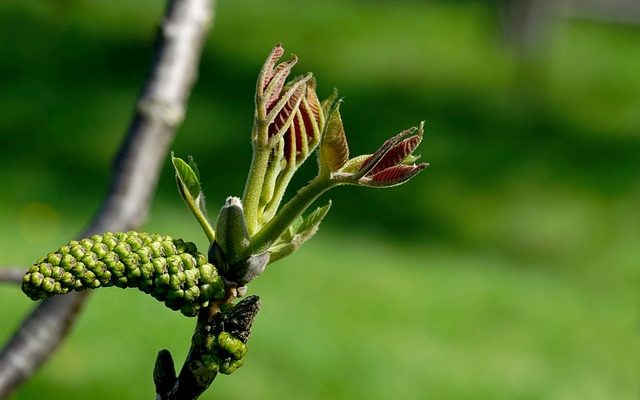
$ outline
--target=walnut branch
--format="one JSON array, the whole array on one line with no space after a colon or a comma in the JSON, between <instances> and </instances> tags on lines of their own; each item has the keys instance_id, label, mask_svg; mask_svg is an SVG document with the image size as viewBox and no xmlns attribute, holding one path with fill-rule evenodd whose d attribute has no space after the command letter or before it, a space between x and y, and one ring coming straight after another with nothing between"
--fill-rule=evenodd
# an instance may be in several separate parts
<instances>
[{"instance_id":1,"label":"walnut branch","mask_svg":"<svg viewBox=\"0 0 640 400\"><path fill-rule=\"evenodd\" d=\"M144 222L148 213L150 200L155 190L161 168L177 129L184 117L187 101L197 74L197 68L206 36L212 22L214 0L170 0L162 23L156 36L156 46L149 77L137 103L136 110L122 146L115 160L111 185L102 206L92 221L80 236L84 237L107 230L120 231L136 228ZM87 297L88 291L49 298L40 303L22 323L0 353L0 398L5 398L36 371L66 336Z\"/></svg>"},{"instance_id":2,"label":"walnut branch","mask_svg":"<svg viewBox=\"0 0 640 400\"><path fill-rule=\"evenodd\" d=\"M15 267L2 267L0 270L0 283L7 283L20 284L25 272L25 268Z\"/></svg>"}]
</instances>

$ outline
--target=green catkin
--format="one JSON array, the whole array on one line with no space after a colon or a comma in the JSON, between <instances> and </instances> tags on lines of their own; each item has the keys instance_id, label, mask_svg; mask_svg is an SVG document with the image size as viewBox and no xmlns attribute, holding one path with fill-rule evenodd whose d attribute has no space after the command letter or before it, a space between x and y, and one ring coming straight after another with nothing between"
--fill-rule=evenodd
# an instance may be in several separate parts
<instances>
[{"instance_id":1,"label":"green catkin","mask_svg":"<svg viewBox=\"0 0 640 400\"><path fill-rule=\"evenodd\" d=\"M222 298L225 292L224 284L215 266L207 262L207 258L199 252L193 243L157 234L152 234L131 231L116 233L106 233L77 241L73 241L37 261L23 277L22 291L34 301L59 294L101 287L116 286L122 288L135 287L161 301L172 310L180 310L185 316L195 316L201 308L208 306L211 300Z\"/></svg>"}]
</instances>

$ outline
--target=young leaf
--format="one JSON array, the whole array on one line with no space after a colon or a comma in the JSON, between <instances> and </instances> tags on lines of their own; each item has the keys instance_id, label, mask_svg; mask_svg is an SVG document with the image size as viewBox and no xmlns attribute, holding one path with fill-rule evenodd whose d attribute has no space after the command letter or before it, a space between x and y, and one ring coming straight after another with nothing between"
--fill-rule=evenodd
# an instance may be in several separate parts
<instances>
[{"instance_id":1,"label":"young leaf","mask_svg":"<svg viewBox=\"0 0 640 400\"><path fill-rule=\"evenodd\" d=\"M416 175L430 164L424 163L420 164L412 165L407 165L401 164L393 166L362 179L358 182L363 186L374 187L390 187L399 185L407 181Z\"/></svg>"},{"instance_id":2,"label":"young leaf","mask_svg":"<svg viewBox=\"0 0 640 400\"><path fill-rule=\"evenodd\" d=\"M318 229L320 224L328 212L333 202L329 201L329 203L323 207L319 207L311 213L305 218L303 223L298 228L297 232L303 239L305 241L312 237L316 233Z\"/></svg>"},{"instance_id":3,"label":"young leaf","mask_svg":"<svg viewBox=\"0 0 640 400\"><path fill-rule=\"evenodd\" d=\"M171 156L171 160L175 170L178 181L182 184L190 196L195 200L199 195L201 191L200 183L197 174L192 167L180 158L176 157L175 158L172 152Z\"/></svg>"},{"instance_id":4,"label":"young leaf","mask_svg":"<svg viewBox=\"0 0 640 400\"><path fill-rule=\"evenodd\" d=\"M325 174L334 172L338 170L348 161L349 155L349 151L343 124L339 110L341 100L336 100L329 108L327 119L320 145L319 152L319 160L321 173Z\"/></svg>"},{"instance_id":5,"label":"young leaf","mask_svg":"<svg viewBox=\"0 0 640 400\"><path fill-rule=\"evenodd\" d=\"M287 230L280 237L269 250L271 254L269 261L271 263L276 261L289 255L298 249L301 245L312 237L317 231L321 222L326 215L332 203L330 201L327 205L318 208L308 215L307 218L297 218Z\"/></svg>"},{"instance_id":6,"label":"young leaf","mask_svg":"<svg viewBox=\"0 0 640 400\"><path fill-rule=\"evenodd\" d=\"M176 157L171 152L171 158L172 164L176 173L176 179L179 191L187 206L190 210L201 226L211 243L215 238L215 233L206 215L206 208L204 194L202 193L199 176L199 172L195 163L191 157L189 157L189 164L180 158Z\"/></svg>"}]
</instances>

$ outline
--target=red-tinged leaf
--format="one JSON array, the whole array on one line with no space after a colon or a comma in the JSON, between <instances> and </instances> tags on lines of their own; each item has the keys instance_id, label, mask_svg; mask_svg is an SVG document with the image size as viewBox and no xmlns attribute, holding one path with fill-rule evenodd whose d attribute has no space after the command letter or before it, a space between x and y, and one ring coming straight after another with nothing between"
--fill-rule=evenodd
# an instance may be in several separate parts
<instances>
[{"instance_id":1,"label":"red-tinged leaf","mask_svg":"<svg viewBox=\"0 0 640 400\"><path fill-rule=\"evenodd\" d=\"M322 107L317 95L316 90L316 83L315 79L311 79L307 85L307 89L306 93L305 104L309 111L309 113L312 118L316 123L318 131L322 131L324 123L324 117L322 114Z\"/></svg>"},{"instance_id":2,"label":"red-tinged leaf","mask_svg":"<svg viewBox=\"0 0 640 400\"><path fill-rule=\"evenodd\" d=\"M310 141L313 143L317 136L318 136L315 132L318 130L316 121L312 110L311 110L306 98L303 98L300 105L299 110L299 115L301 122L304 127L304 132L306 137L305 142Z\"/></svg>"},{"instance_id":3,"label":"red-tinged leaf","mask_svg":"<svg viewBox=\"0 0 640 400\"><path fill-rule=\"evenodd\" d=\"M284 113L277 116L273 123L269 125L268 130L268 137L270 138L274 137L285 124L286 122L286 117Z\"/></svg>"},{"instance_id":4,"label":"red-tinged leaf","mask_svg":"<svg viewBox=\"0 0 640 400\"><path fill-rule=\"evenodd\" d=\"M421 133L403 140L398 144L392 147L380 160L368 174L371 175L398 164L404 160L415 150L422 140L422 135Z\"/></svg>"},{"instance_id":5,"label":"red-tinged leaf","mask_svg":"<svg viewBox=\"0 0 640 400\"><path fill-rule=\"evenodd\" d=\"M389 187L401 184L405 182L417 174L429 165L425 163L414 165L398 165L390 167L375 174L369 177L362 179L359 183L365 186L384 187Z\"/></svg>"},{"instance_id":6,"label":"red-tinged leaf","mask_svg":"<svg viewBox=\"0 0 640 400\"><path fill-rule=\"evenodd\" d=\"M283 138L284 142L284 150L285 158L289 164L295 163L297 152L297 148L299 145L298 136L299 138L299 125L296 121L297 119L295 115L288 129Z\"/></svg>"},{"instance_id":7,"label":"red-tinged leaf","mask_svg":"<svg viewBox=\"0 0 640 400\"><path fill-rule=\"evenodd\" d=\"M363 163L361 168L358 172L358 176L363 176L369 173L393 147L400 143L405 137L414 133L418 129L414 127L403 131L391 138L384 142L382 146L368 159Z\"/></svg>"},{"instance_id":8,"label":"red-tinged leaf","mask_svg":"<svg viewBox=\"0 0 640 400\"><path fill-rule=\"evenodd\" d=\"M339 111L340 101L336 101L329 110L325 127L320 145L319 154L320 170L331 173L339 170L349 159L349 150L344 128Z\"/></svg>"},{"instance_id":9,"label":"red-tinged leaf","mask_svg":"<svg viewBox=\"0 0 640 400\"><path fill-rule=\"evenodd\" d=\"M300 107L297 111L294 119L292 124L295 128L296 132L296 160L297 166L305 159L308 154L308 135L306 131L307 127L305 126L305 122L303 118L301 109L303 104L301 101Z\"/></svg>"},{"instance_id":10,"label":"red-tinged leaf","mask_svg":"<svg viewBox=\"0 0 640 400\"><path fill-rule=\"evenodd\" d=\"M297 57L293 55L292 59L278 65L273 72L272 78L265 84L264 95L269 97L265 103L266 113L268 113L273 107L282 93L282 90L289 75L293 67L297 62Z\"/></svg>"},{"instance_id":11,"label":"red-tinged leaf","mask_svg":"<svg viewBox=\"0 0 640 400\"><path fill-rule=\"evenodd\" d=\"M299 106L301 99L304 95L306 89L305 85L298 82L289 88L275 106L267 117L268 120L272 119L271 114L277 111L279 113L273 116L273 121L268 128L269 139L284 135L286 128L287 130Z\"/></svg>"},{"instance_id":12,"label":"red-tinged leaf","mask_svg":"<svg viewBox=\"0 0 640 400\"><path fill-rule=\"evenodd\" d=\"M257 94L261 96L264 91L266 87L273 77L274 73L274 67L279 59L281 58L284 53L284 50L281 44L277 44L271 52L264 63L260 73L257 88Z\"/></svg>"}]
</instances>

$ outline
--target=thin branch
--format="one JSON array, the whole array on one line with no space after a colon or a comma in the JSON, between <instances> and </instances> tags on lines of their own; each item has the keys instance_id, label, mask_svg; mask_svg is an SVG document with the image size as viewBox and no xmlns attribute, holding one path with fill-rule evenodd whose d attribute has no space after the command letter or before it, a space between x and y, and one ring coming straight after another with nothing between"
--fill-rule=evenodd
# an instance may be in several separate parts
<instances>
[{"instance_id":1,"label":"thin branch","mask_svg":"<svg viewBox=\"0 0 640 400\"><path fill-rule=\"evenodd\" d=\"M25 269L18 267L0 267L0 283L22 284L22 279L25 273Z\"/></svg>"},{"instance_id":2,"label":"thin branch","mask_svg":"<svg viewBox=\"0 0 640 400\"><path fill-rule=\"evenodd\" d=\"M170 0L165 14L165 18L157 34L155 52L149 77L138 101L135 113L122 146L115 161L111 185L103 205L87 228L80 236L84 237L104 231L120 231L136 228L144 222L148 213L150 200L155 190L160 171L177 128L184 118L187 100L197 75L197 68L206 36L212 21L214 0ZM36 371L65 337L87 297L88 291L52 297L40 303L24 321L0 353L0 398L5 398Z\"/></svg>"}]
</instances>

